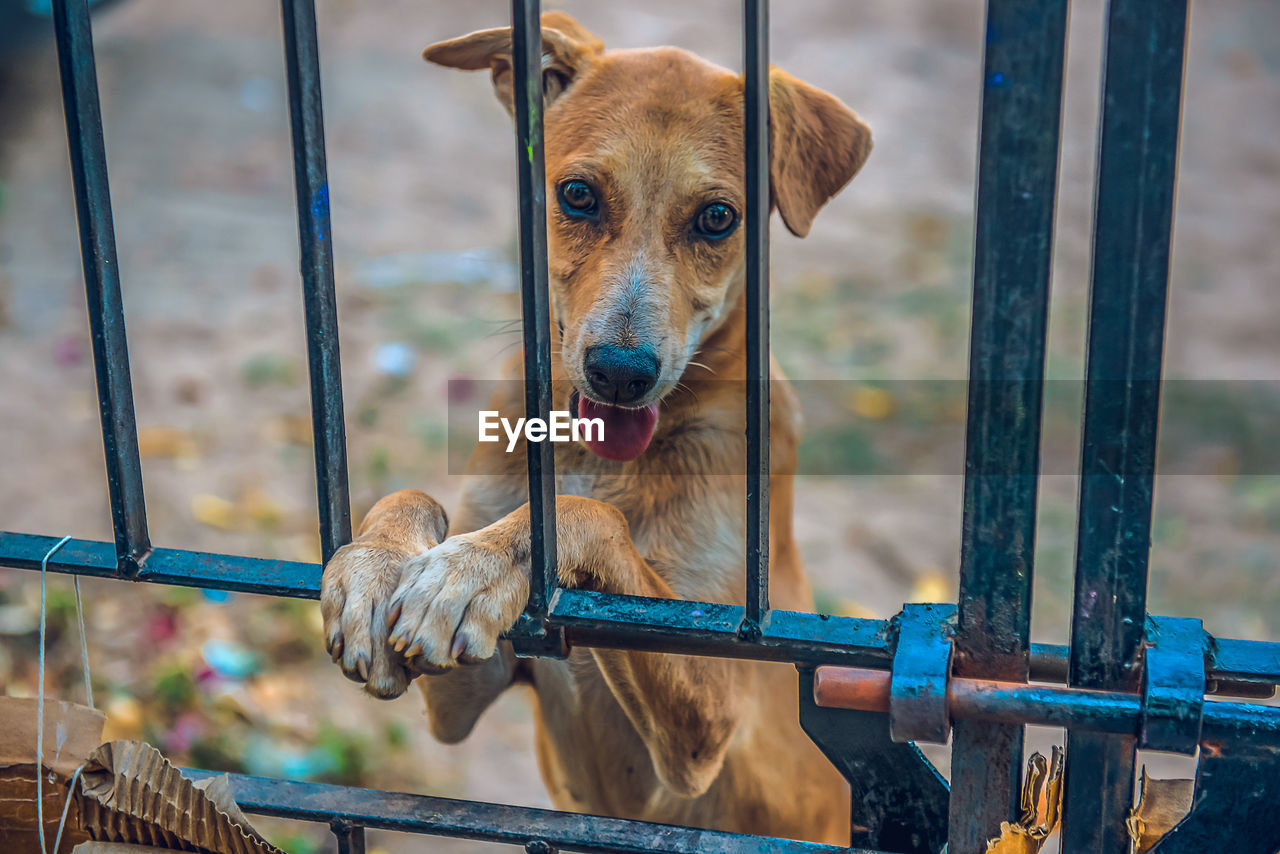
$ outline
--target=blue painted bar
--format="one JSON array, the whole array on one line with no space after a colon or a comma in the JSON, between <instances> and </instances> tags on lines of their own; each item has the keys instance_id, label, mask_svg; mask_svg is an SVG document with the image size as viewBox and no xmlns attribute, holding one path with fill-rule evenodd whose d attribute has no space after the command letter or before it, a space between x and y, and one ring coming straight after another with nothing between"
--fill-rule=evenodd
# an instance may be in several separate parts
<instances>
[{"instance_id":1,"label":"blue painted bar","mask_svg":"<svg viewBox=\"0 0 1280 854\"><path fill-rule=\"evenodd\" d=\"M774 610L758 641L743 640L736 631L744 616L744 608L722 604L611 595L592 591L561 589L549 615L551 624L567 629L577 644L585 646L625 646L662 651L887 669L891 661L890 621ZM136 581L311 599L318 599L321 569L319 564L157 548ZM1210 654L1209 679L1260 686L1280 682L1280 643L1208 638L1209 648L1226 651ZM49 571L95 577L124 579L117 569L112 543L72 539L49 560ZM0 567L39 571L43 556L61 538L0 531ZM1034 644L1032 678L1041 681L1065 681L1067 647Z\"/></svg>"},{"instance_id":2,"label":"blue painted bar","mask_svg":"<svg viewBox=\"0 0 1280 854\"><path fill-rule=\"evenodd\" d=\"M313 783L305 783L233 774L228 776L235 801L248 813L297 820L329 823L338 817L358 826L413 833L422 833L521 846L538 839L560 850L598 854L857 854L881 854L867 850L540 809ZM184 776L196 779L212 776L214 772L183 769Z\"/></svg>"},{"instance_id":3,"label":"blue painted bar","mask_svg":"<svg viewBox=\"0 0 1280 854\"><path fill-rule=\"evenodd\" d=\"M49 571L94 577L122 579L200 588L314 599L318 599L321 567L315 564L161 548L155 548L139 573L128 575L120 572L115 562L113 545L109 543L73 539L61 548L48 562ZM0 532L0 566L39 571L43 557L60 538L7 532Z\"/></svg>"}]
</instances>

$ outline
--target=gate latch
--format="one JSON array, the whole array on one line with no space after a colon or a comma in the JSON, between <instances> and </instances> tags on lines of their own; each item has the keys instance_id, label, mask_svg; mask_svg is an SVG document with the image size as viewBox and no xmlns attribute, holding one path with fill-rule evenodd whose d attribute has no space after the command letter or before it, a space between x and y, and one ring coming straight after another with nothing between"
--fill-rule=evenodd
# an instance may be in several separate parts
<instances>
[{"instance_id":1,"label":"gate latch","mask_svg":"<svg viewBox=\"0 0 1280 854\"><path fill-rule=\"evenodd\" d=\"M1146 647L1143 686L1143 711L1140 741L1141 748L1191 754L1196 751L1200 739L1206 681L1206 658L1208 651L1208 638L1199 619L1159 617L1148 617L1146 625Z\"/></svg>"},{"instance_id":2,"label":"gate latch","mask_svg":"<svg viewBox=\"0 0 1280 854\"><path fill-rule=\"evenodd\" d=\"M946 743L951 725L948 705L947 690L953 648L952 639L956 606L949 604L907 603L897 618L897 637L890 684L889 713L890 738L896 742L916 741L938 743Z\"/></svg>"}]
</instances>

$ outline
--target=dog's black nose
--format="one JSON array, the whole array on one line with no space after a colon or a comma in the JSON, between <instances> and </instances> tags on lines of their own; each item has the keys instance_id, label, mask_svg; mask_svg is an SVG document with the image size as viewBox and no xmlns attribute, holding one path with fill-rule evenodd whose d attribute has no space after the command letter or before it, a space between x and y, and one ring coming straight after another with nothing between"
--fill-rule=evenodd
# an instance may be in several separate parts
<instances>
[{"instance_id":1,"label":"dog's black nose","mask_svg":"<svg viewBox=\"0 0 1280 854\"><path fill-rule=\"evenodd\" d=\"M611 345L595 345L587 348L584 354L583 368L591 389L601 401L621 405L631 404L640 399L653 388L658 379L659 361L650 347L623 348Z\"/></svg>"}]
</instances>

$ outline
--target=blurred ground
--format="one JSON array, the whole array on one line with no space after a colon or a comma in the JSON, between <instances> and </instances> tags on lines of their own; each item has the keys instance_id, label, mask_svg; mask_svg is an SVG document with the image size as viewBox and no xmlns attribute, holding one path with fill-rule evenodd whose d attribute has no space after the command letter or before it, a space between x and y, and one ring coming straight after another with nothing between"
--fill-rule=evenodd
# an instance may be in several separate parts
<instances>
[{"instance_id":1,"label":"blurred ground","mask_svg":"<svg viewBox=\"0 0 1280 854\"><path fill-rule=\"evenodd\" d=\"M96 42L150 519L157 545L317 560L305 363L279 23L274 6L241 0L212 4L132 0L98 19ZM518 317L510 263L515 215L510 129L484 78L425 66L418 56L425 43L506 21L509 4L324 1L319 11L353 495L357 515L393 487L422 486L449 505L458 487L444 467L446 381L491 378L491 365L519 341L503 322ZM793 378L857 381L964 378L982 18L978 0L790 0L773 8L773 61L846 100L875 128L876 150L864 171L801 241L774 229L774 350ZM94 678L118 734L144 736L180 760L227 768L546 806L532 757L528 708L515 691L501 700L466 744L443 748L422 733L416 696L385 704L364 697L323 657L315 605L86 582ZM0 522L5 530L109 539L110 531L55 59L38 50L0 69ZM1280 8L1266 0L1207 0L1193 4L1168 339L1168 374L1179 379L1280 378L1280 147ZM906 599L954 599L960 525L959 477L922 474L801 479L796 516L799 536L824 609L888 616ZM1165 477L1158 487L1150 605L1152 612L1203 616L1212 632L1275 640L1280 592L1280 480L1226 467L1217 475ZM1081 375L1102 4L1075 3L1071 25L1049 374L1066 380ZM731 67L738 64L738 5L728 0L598 4L563 2L611 46L681 45ZM1074 539L1075 479L1056 475L1043 483L1034 635L1065 641ZM33 693L37 588L25 573L0 572L0 678L9 694ZM67 579L52 581L52 680L65 697L79 698ZM883 395L851 400L849 443L885 440ZM473 850L385 835L372 840L388 850ZM273 826L300 853L324 836Z\"/></svg>"}]
</instances>

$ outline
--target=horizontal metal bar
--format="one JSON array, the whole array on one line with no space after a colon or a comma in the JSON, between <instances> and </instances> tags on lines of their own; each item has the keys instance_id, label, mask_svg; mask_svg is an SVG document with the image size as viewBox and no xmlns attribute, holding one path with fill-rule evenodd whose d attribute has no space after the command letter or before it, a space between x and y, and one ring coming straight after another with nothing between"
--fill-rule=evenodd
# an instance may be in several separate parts
<instances>
[{"instance_id":1,"label":"horizontal metal bar","mask_svg":"<svg viewBox=\"0 0 1280 854\"><path fill-rule=\"evenodd\" d=\"M564 626L571 645L616 648L789 662L798 664L847 663L887 668L891 659L887 621L772 610L757 639L747 639L738 630L746 614L742 606L615 595L568 589L559 591L550 616L552 624Z\"/></svg>"},{"instance_id":2,"label":"horizontal metal bar","mask_svg":"<svg viewBox=\"0 0 1280 854\"><path fill-rule=\"evenodd\" d=\"M113 544L95 541L70 540L50 559L48 567L51 571L94 577L122 579L192 587L308 599L319 599L321 567L315 564L161 548L155 548L137 576L126 576L117 571ZM0 531L0 565L18 569L39 570L44 556L59 538Z\"/></svg>"},{"instance_id":3,"label":"horizontal metal bar","mask_svg":"<svg viewBox=\"0 0 1280 854\"><path fill-rule=\"evenodd\" d=\"M954 677L949 680L946 693L949 712L952 720L977 720L1059 727L1105 733L1137 735L1143 723L1142 696L1132 693ZM821 667L816 671L815 700L819 706L883 712L889 710L891 675L882 671L863 668ZM1244 703L1214 702L1205 704L1201 741L1245 739L1270 743L1280 750L1280 708Z\"/></svg>"},{"instance_id":4,"label":"horizontal metal bar","mask_svg":"<svg viewBox=\"0 0 1280 854\"><path fill-rule=\"evenodd\" d=\"M614 647L819 665L826 664L888 668L893 653L888 640L890 621L773 610L758 641L740 638L737 631L744 614L743 607L687 601L618 596L582 590L560 590L550 616L552 624L565 627L572 641L580 646ZM162 548L156 548L136 581L318 600L322 567L316 564ZM1264 688L1280 683L1280 643L1211 638L1208 679L1218 683L1218 694L1230 694L1232 689ZM113 543L72 539L48 563L54 572L105 578L126 578L117 571ZM35 570L58 537L0 531L0 567ZM1031 644L1031 679L1043 682L1064 682L1067 674L1067 648L1061 645ZM1265 693L1249 690L1247 697Z\"/></svg>"},{"instance_id":5,"label":"horizontal metal bar","mask_svg":"<svg viewBox=\"0 0 1280 854\"><path fill-rule=\"evenodd\" d=\"M1275 695L1277 685L1280 681L1280 644L1267 642L1233 639L1211 639L1209 658L1209 681L1207 694L1258 699L1268 699ZM1068 681L1069 649L1066 645L1032 643L1030 660L1032 681L1063 683Z\"/></svg>"},{"instance_id":6,"label":"horizontal metal bar","mask_svg":"<svg viewBox=\"0 0 1280 854\"><path fill-rule=\"evenodd\" d=\"M1232 639L1215 639L1210 642L1209 665L1209 679L1242 683L1257 683L1261 685L1275 687L1276 675L1280 675L1280 644L1267 642Z\"/></svg>"},{"instance_id":7,"label":"horizontal metal bar","mask_svg":"<svg viewBox=\"0 0 1280 854\"><path fill-rule=\"evenodd\" d=\"M873 851L812 843L508 805L228 774L235 801L245 812L303 821L330 822L343 819L355 825L395 831L428 834L519 845L538 839L562 850L595 854L699 854L710 851L726 854L879 854ZM215 776L215 772L183 769L183 774L194 779Z\"/></svg>"},{"instance_id":8,"label":"horizontal metal bar","mask_svg":"<svg viewBox=\"0 0 1280 854\"><path fill-rule=\"evenodd\" d=\"M685 601L618 596L579 590L561 590L551 615L552 623L566 626L571 644L596 647L649 648L659 651L794 662L800 664L839 664L888 668L894 651L888 641L890 621L773 610L759 640L749 641L734 636L732 629L743 618L741 607ZM1208 677L1214 684L1212 694L1268 699L1280 681L1280 643L1224 639L1211 642ZM1034 643L1030 645L1030 679L1040 682L1067 682L1068 646Z\"/></svg>"}]
</instances>

